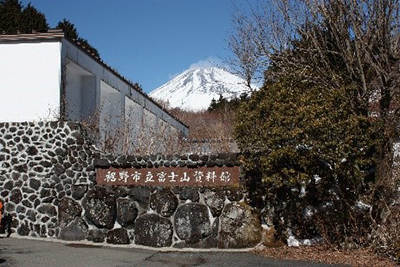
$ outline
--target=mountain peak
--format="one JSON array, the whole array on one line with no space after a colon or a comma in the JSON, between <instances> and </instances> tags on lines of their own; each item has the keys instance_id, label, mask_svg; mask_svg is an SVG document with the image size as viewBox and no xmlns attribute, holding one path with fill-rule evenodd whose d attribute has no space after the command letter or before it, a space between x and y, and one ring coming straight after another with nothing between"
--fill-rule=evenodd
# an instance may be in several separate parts
<instances>
[{"instance_id":1,"label":"mountain peak","mask_svg":"<svg viewBox=\"0 0 400 267\"><path fill-rule=\"evenodd\" d=\"M149 94L152 98L161 100L169 103L172 108L176 108L177 107L186 110L197 111L204 110L208 108L213 98L217 100L221 94L225 98L230 99L238 96L242 93L247 91L250 89L245 85L245 81L237 76L221 68L215 67L200 67L186 70L165 84L156 89Z\"/></svg>"}]
</instances>

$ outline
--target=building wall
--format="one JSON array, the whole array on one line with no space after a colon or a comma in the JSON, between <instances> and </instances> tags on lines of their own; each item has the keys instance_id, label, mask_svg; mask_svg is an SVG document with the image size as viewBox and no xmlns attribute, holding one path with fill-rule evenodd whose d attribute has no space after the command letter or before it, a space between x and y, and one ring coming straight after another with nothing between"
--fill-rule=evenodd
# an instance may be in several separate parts
<instances>
[{"instance_id":1,"label":"building wall","mask_svg":"<svg viewBox=\"0 0 400 267\"><path fill-rule=\"evenodd\" d=\"M96 89L95 76L89 72L72 62L69 62L64 69L65 73L65 79L64 83L65 93L65 98L63 102L65 106L66 117L70 120L79 121L83 119L87 119L94 114L96 105L96 101L95 97L96 93Z\"/></svg>"},{"instance_id":2,"label":"building wall","mask_svg":"<svg viewBox=\"0 0 400 267\"><path fill-rule=\"evenodd\" d=\"M140 128L143 124L143 107L128 97L126 97L125 100L125 120L126 126L129 130L133 136L138 136L140 132Z\"/></svg>"},{"instance_id":3,"label":"building wall","mask_svg":"<svg viewBox=\"0 0 400 267\"><path fill-rule=\"evenodd\" d=\"M60 58L61 44L59 41L51 41L39 43L34 42L26 43L2 43L0 47L0 122L12 121L17 122L47 120L57 120L59 115L60 99L61 73L61 56Z\"/></svg>"},{"instance_id":4,"label":"building wall","mask_svg":"<svg viewBox=\"0 0 400 267\"><path fill-rule=\"evenodd\" d=\"M100 123L100 137L103 141L107 138L113 137L116 138L121 135L121 127L123 124L123 117L124 103L120 101L121 96L120 92L101 80L100 85L100 105L98 109L100 116L99 115Z\"/></svg>"},{"instance_id":5,"label":"building wall","mask_svg":"<svg viewBox=\"0 0 400 267\"><path fill-rule=\"evenodd\" d=\"M144 130L145 128L146 132L151 133L151 132L156 130L157 128L157 119L156 115L147 109L144 109Z\"/></svg>"},{"instance_id":6,"label":"building wall","mask_svg":"<svg viewBox=\"0 0 400 267\"><path fill-rule=\"evenodd\" d=\"M96 111L102 113L101 109L109 109L105 113L109 112L110 107L104 104L104 87L111 88L116 91L113 97L113 101L117 99L120 103L118 109L120 108L118 117L128 119L126 115L132 112L125 110L133 105L131 104L126 104L127 99L139 105L150 113L152 114L146 117L155 116L150 123L156 124L157 118L163 120L181 132L185 135L188 135L188 128L163 110L157 105L147 98L141 93L132 88L132 86L110 69L96 60L80 49L74 44L63 38L62 45L62 53L63 65L65 65L68 70L77 68L79 65L80 70L88 74L79 74L83 76L87 75L93 77L95 77L96 91L92 98L96 100L95 108L93 108L93 104L92 102L84 106L90 106L89 110ZM68 87L68 82L65 88L65 95L73 95L76 90L73 85L69 86ZM78 103L80 95L75 95L75 99L67 99L74 103ZM136 121L138 118L132 118L131 121ZM71 73L80 72L73 70ZM131 114L134 116L138 116L138 114ZM70 118L75 119L76 115ZM68 71L66 79L68 81Z\"/></svg>"},{"instance_id":7,"label":"building wall","mask_svg":"<svg viewBox=\"0 0 400 267\"><path fill-rule=\"evenodd\" d=\"M204 155L154 155L146 157L123 155L118 157L96 150L86 137L79 124L70 122L37 123L0 123L0 198L4 203L4 212L12 215L12 236L25 236L76 241L81 240L89 240L97 243L132 244L156 247L232 248L253 247L259 243L261 236L261 227L260 214L245 203L247 195L241 186L229 187L203 187L199 186L169 187L147 186L143 187L113 186L100 185L100 178L96 172L97 168L103 169L115 166L150 168L167 167L197 168L203 166L223 166L228 167L239 166L237 154Z\"/></svg>"},{"instance_id":8,"label":"building wall","mask_svg":"<svg viewBox=\"0 0 400 267\"><path fill-rule=\"evenodd\" d=\"M135 90L129 82L103 63L91 56L74 43L69 41L63 37L62 33L45 33L41 34L6 36L0 36L0 122L14 122L50 120L54 121L64 117L68 120L73 121L88 120L109 128L120 130L126 128L123 121L141 121L143 125L136 124L135 127L149 126L156 127L161 119L184 134L188 135L187 127L175 119L152 101L143 93ZM133 113L125 109L134 106L141 106L140 111ZM105 123L106 116L109 120Z\"/></svg>"}]
</instances>

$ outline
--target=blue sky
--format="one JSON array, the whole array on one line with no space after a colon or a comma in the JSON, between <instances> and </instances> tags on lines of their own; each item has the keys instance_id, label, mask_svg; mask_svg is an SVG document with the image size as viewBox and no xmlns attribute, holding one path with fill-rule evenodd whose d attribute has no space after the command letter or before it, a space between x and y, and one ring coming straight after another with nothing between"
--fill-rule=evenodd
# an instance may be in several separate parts
<instances>
[{"instance_id":1,"label":"blue sky","mask_svg":"<svg viewBox=\"0 0 400 267\"><path fill-rule=\"evenodd\" d=\"M58 22L64 18L75 24L81 37L86 38L92 45L98 49L103 60L132 82L139 82L145 91L149 92L165 83L174 76L189 68L191 65L209 61L225 60L229 55L229 51L226 40L232 25L231 20L234 4L247 6L247 0L104 0L23 0L22 3L25 7L29 2L46 16L50 27L55 27Z\"/></svg>"}]
</instances>

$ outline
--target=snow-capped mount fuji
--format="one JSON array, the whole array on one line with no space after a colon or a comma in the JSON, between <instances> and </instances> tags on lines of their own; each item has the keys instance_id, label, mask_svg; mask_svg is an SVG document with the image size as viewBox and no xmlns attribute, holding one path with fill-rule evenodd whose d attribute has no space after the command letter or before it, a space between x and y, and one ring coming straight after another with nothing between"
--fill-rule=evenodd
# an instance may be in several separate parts
<instances>
[{"instance_id":1,"label":"snow-capped mount fuji","mask_svg":"<svg viewBox=\"0 0 400 267\"><path fill-rule=\"evenodd\" d=\"M217 100L221 94L225 98L230 99L234 97L239 97L241 93L249 91L249 88L245 85L245 81L239 77L227 71L217 67L209 67L205 68L189 69L150 93L150 97L164 101L169 103L170 107L174 108L178 107L185 110L197 111L207 109L209 106L213 98Z\"/></svg>"}]
</instances>

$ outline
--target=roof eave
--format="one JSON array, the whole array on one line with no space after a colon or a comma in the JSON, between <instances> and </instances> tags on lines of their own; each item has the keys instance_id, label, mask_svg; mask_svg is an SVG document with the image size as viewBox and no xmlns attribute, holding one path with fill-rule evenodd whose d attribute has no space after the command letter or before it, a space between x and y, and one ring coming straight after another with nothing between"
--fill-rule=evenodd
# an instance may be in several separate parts
<instances>
[{"instance_id":1,"label":"roof eave","mask_svg":"<svg viewBox=\"0 0 400 267\"><path fill-rule=\"evenodd\" d=\"M26 34L0 34L0 42L5 42L22 41L53 40L60 40L65 37L65 36L62 30L55 29L57 30L50 30L47 32L41 32Z\"/></svg>"}]
</instances>

